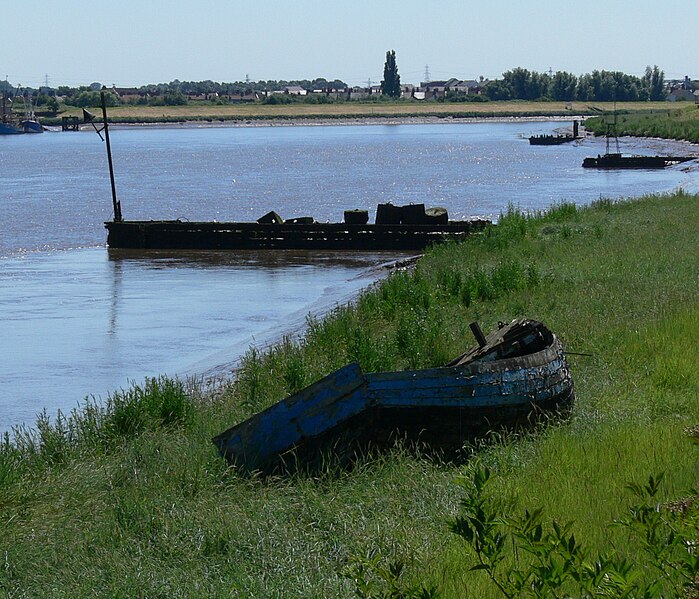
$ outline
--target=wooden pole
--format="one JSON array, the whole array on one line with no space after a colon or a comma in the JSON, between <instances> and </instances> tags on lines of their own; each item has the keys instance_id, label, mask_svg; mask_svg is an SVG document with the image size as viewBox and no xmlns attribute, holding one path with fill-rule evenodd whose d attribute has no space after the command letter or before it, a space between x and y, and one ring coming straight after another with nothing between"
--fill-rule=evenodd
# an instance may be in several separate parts
<instances>
[{"instance_id":1,"label":"wooden pole","mask_svg":"<svg viewBox=\"0 0 699 599\"><path fill-rule=\"evenodd\" d=\"M105 136L110 177L114 216L114 222L121 222L122 218L120 202L117 200L113 167L107 117L105 91L101 90L101 101L103 117L103 124Z\"/></svg>"},{"instance_id":2,"label":"wooden pole","mask_svg":"<svg viewBox=\"0 0 699 599\"><path fill-rule=\"evenodd\" d=\"M487 340L480 327L478 322L474 320L469 326L476 339L478 343L481 348L487 345Z\"/></svg>"}]
</instances>

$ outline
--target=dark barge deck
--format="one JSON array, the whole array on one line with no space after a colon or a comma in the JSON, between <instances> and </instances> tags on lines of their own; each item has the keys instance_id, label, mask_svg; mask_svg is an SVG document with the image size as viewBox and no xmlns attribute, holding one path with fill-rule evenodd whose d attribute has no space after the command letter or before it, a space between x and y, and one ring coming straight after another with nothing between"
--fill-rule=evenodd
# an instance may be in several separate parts
<instances>
[{"instance_id":1,"label":"dark barge deck","mask_svg":"<svg viewBox=\"0 0 699 599\"><path fill-rule=\"evenodd\" d=\"M109 221L104 223L108 233L107 243L110 248L127 249L199 249L212 250L264 249L285 250L304 249L321 250L421 250L433 244L448 240L462 240L472 233L482 231L489 222L485 220L451 221L446 224L378 224L315 223L311 224L287 223L216 222L176 221Z\"/></svg>"},{"instance_id":2,"label":"dark barge deck","mask_svg":"<svg viewBox=\"0 0 699 599\"><path fill-rule=\"evenodd\" d=\"M585 168L618 169L661 169L697 159L699 156L670 156L648 155L623 155L620 153L608 153L595 157L586 157L581 165Z\"/></svg>"},{"instance_id":3,"label":"dark barge deck","mask_svg":"<svg viewBox=\"0 0 699 599\"><path fill-rule=\"evenodd\" d=\"M536 136L530 136L529 141L530 145L559 145L572 142L581 138L571 135L538 135Z\"/></svg>"}]
</instances>

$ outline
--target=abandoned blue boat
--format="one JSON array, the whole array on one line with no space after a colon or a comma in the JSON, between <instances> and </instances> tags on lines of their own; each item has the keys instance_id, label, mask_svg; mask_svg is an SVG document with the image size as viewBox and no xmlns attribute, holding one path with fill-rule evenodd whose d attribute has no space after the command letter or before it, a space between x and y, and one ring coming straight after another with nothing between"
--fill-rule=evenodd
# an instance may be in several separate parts
<instances>
[{"instance_id":1,"label":"abandoned blue boat","mask_svg":"<svg viewBox=\"0 0 699 599\"><path fill-rule=\"evenodd\" d=\"M358 364L350 364L218 435L213 440L230 464L245 472L271 473L278 470L301 469L323 461L328 453L349 458L369 448L382 448L400 438L446 452L459 451L465 442L491 431L533 424L542 414L566 412L574 400L573 382L562 344L558 338L539 321L515 320L485 337L475 322L471 327L480 345L440 368L396 372L364 373Z\"/></svg>"}]
</instances>

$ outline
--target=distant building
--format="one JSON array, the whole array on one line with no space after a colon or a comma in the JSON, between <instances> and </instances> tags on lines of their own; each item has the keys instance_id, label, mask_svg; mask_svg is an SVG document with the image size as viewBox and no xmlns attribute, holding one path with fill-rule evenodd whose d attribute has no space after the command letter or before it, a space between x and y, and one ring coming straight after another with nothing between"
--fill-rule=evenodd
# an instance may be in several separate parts
<instances>
[{"instance_id":1,"label":"distant building","mask_svg":"<svg viewBox=\"0 0 699 599\"><path fill-rule=\"evenodd\" d=\"M215 101L220 96L216 91L212 93L188 94L187 98L191 101Z\"/></svg>"},{"instance_id":2,"label":"distant building","mask_svg":"<svg viewBox=\"0 0 699 599\"><path fill-rule=\"evenodd\" d=\"M349 92L349 100L356 100L363 99L367 98L371 96L371 88L359 87L353 87Z\"/></svg>"},{"instance_id":3,"label":"distant building","mask_svg":"<svg viewBox=\"0 0 699 599\"><path fill-rule=\"evenodd\" d=\"M696 98L693 92L689 89L684 89L683 87L671 89L667 96L667 100L671 102L682 101L694 101Z\"/></svg>"},{"instance_id":4,"label":"distant building","mask_svg":"<svg viewBox=\"0 0 699 599\"><path fill-rule=\"evenodd\" d=\"M145 92L141 92L138 88L113 87L112 90L122 102L131 102L136 101L141 98L147 95Z\"/></svg>"},{"instance_id":5,"label":"distant building","mask_svg":"<svg viewBox=\"0 0 699 599\"><path fill-rule=\"evenodd\" d=\"M466 80L458 82L454 87L450 88L460 93L463 93L467 95L480 93L481 85L478 81L474 80Z\"/></svg>"},{"instance_id":6,"label":"distant building","mask_svg":"<svg viewBox=\"0 0 699 599\"><path fill-rule=\"evenodd\" d=\"M419 89L424 93L426 99L433 98L444 98L449 92L453 92L467 95L472 94L479 94L483 85L475 80L461 80L454 78L446 80L439 80L422 82Z\"/></svg>"},{"instance_id":7,"label":"distant building","mask_svg":"<svg viewBox=\"0 0 699 599\"><path fill-rule=\"evenodd\" d=\"M228 100L232 103L253 103L259 101L260 97L258 93L254 92L250 92L246 93L233 93L228 96Z\"/></svg>"},{"instance_id":8,"label":"distant building","mask_svg":"<svg viewBox=\"0 0 699 599\"><path fill-rule=\"evenodd\" d=\"M448 80L437 80L425 82L422 82L420 87L425 93L427 98L444 97L446 93L450 88L450 86L454 86L459 83L458 79L452 78Z\"/></svg>"}]
</instances>

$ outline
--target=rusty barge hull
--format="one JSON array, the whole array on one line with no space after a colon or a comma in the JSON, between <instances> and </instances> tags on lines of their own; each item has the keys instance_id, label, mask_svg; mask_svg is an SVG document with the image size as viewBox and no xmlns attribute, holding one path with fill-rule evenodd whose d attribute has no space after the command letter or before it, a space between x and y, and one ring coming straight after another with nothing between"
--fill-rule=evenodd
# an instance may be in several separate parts
<instances>
[{"instance_id":1,"label":"rusty barge hull","mask_svg":"<svg viewBox=\"0 0 699 599\"><path fill-rule=\"evenodd\" d=\"M421 370L365 374L357 364L351 364L215 437L214 442L227 460L242 471L267 473L310 464L325 459L324 452L348 456L372 448L382 448L400 438L446 452L459 451L464 443L490 431L532 424L540 415L568 410L574 399L572 378L560 340L539 323L534 323L534 335L529 339L519 335L512 344L537 344L532 352L503 359L488 357L480 350L468 352L445 367ZM488 336L488 343L493 345L497 332Z\"/></svg>"},{"instance_id":2,"label":"rusty barge hull","mask_svg":"<svg viewBox=\"0 0 699 599\"><path fill-rule=\"evenodd\" d=\"M571 135L539 135L529 137L529 141L530 145L559 145L572 142L581 138Z\"/></svg>"},{"instance_id":3,"label":"rusty barge hull","mask_svg":"<svg viewBox=\"0 0 699 599\"><path fill-rule=\"evenodd\" d=\"M697 159L697 156L647 156L635 155L627 156L616 153L613 154L609 153L595 157L586 157L581 165L585 168L610 169L661 169Z\"/></svg>"},{"instance_id":4,"label":"rusty barge hull","mask_svg":"<svg viewBox=\"0 0 699 599\"><path fill-rule=\"evenodd\" d=\"M394 225L323 223L306 224L290 223L191 222L183 221L112 221L104 222L108 232L107 243L110 248L127 249L179 249L234 250L258 249L289 250L421 250L433 244L448 240L463 240L472 233L483 230L489 222L484 220L452 221L447 224L429 225L398 224Z\"/></svg>"}]
</instances>

